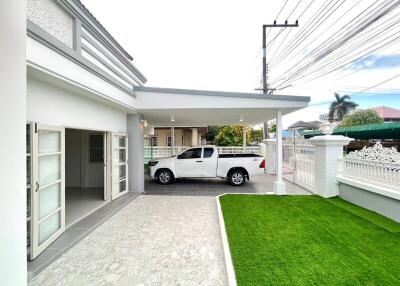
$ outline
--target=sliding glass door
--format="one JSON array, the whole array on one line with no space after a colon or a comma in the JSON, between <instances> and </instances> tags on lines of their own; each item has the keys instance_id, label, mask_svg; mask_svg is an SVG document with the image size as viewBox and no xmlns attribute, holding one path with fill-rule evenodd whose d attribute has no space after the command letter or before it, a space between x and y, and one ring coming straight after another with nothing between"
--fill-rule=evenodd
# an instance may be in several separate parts
<instances>
[{"instance_id":1,"label":"sliding glass door","mask_svg":"<svg viewBox=\"0 0 400 286\"><path fill-rule=\"evenodd\" d=\"M33 259L45 249L65 231L65 131L63 127L48 126L36 124L32 133L32 148L31 152L32 158L32 172L31 201L32 205L31 218L31 254L30 258Z\"/></svg>"},{"instance_id":2,"label":"sliding glass door","mask_svg":"<svg viewBox=\"0 0 400 286\"><path fill-rule=\"evenodd\" d=\"M112 165L112 186L111 199L113 200L127 193L128 191L128 139L126 134L112 134L112 159L111 157Z\"/></svg>"}]
</instances>

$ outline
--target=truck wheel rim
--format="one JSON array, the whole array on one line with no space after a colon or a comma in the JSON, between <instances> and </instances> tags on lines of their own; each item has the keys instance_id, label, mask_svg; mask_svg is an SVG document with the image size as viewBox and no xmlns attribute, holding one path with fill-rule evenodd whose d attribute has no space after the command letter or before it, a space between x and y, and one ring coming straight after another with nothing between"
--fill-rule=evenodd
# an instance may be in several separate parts
<instances>
[{"instance_id":1,"label":"truck wheel rim","mask_svg":"<svg viewBox=\"0 0 400 286\"><path fill-rule=\"evenodd\" d=\"M161 182L163 183L167 183L170 179L170 177L169 173L165 172L161 172L163 173L160 173L159 177Z\"/></svg>"},{"instance_id":2,"label":"truck wheel rim","mask_svg":"<svg viewBox=\"0 0 400 286\"><path fill-rule=\"evenodd\" d=\"M232 175L232 181L234 184L238 184L237 185L242 183L243 182L243 178L242 174L238 173L236 173Z\"/></svg>"}]
</instances>

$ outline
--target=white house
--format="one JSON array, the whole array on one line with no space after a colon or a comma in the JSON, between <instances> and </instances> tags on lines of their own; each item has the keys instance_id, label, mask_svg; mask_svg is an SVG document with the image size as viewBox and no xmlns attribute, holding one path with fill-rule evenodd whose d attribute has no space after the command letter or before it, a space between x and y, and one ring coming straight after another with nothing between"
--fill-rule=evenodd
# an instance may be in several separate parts
<instances>
[{"instance_id":1,"label":"white house","mask_svg":"<svg viewBox=\"0 0 400 286\"><path fill-rule=\"evenodd\" d=\"M144 182L143 159L145 123L149 126L193 126L255 124L277 118L277 172L276 191L285 192L282 177L281 116L307 106L310 99L306 97L244 93L145 87L146 78L134 64L133 59L82 4L77 0L3 0L0 4L0 80L1 100L0 111L2 135L1 139L0 188L2 195L0 202L0 227L1 231L0 262L2 285L26 285L27 247L29 260L35 259L73 223L95 209L129 192L144 193Z\"/></svg>"}]
</instances>

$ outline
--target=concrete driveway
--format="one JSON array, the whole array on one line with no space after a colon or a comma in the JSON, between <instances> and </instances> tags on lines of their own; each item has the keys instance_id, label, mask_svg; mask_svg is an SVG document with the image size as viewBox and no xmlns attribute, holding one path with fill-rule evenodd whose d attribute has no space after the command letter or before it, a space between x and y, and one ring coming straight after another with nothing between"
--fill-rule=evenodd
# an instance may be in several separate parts
<instances>
[{"instance_id":1,"label":"concrete driveway","mask_svg":"<svg viewBox=\"0 0 400 286\"><path fill-rule=\"evenodd\" d=\"M275 175L266 175L254 176L243 186L239 187L234 187L228 184L226 180L218 178L212 179L178 179L174 184L168 185L160 185L155 181L146 176L145 181L145 194L150 195L169 195L192 196L215 196L227 193L261 193L272 192L275 179ZM311 193L295 184L286 181L287 194L291 195L311 195Z\"/></svg>"},{"instance_id":2,"label":"concrete driveway","mask_svg":"<svg viewBox=\"0 0 400 286\"><path fill-rule=\"evenodd\" d=\"M227 192L265 193L273 190L274 176L265 175L252 178L244 187L233 187L220 179L193 179L179 180L175 184L164 186L159 185L152 180L146 179L146 195L141 195L125 207L34 278L31 285L130 285L227 285L227 281L216 206L215 196ZM303 189L287 182L287 190L289 194L311 194Z\"/></svg>"},{"instance_id":3,"label":"concrete driveway","mask_svg":"<svg viewBox=\"0 0 400 286\"><path fill-rule=\"evenodd\" d=\"M215 198L204 196L143 196L137 198L57 260L33 279L31 285L77 285L81 286L86 285L223 285L227 284L216 206Z\"/></svg>"}]
</instances>

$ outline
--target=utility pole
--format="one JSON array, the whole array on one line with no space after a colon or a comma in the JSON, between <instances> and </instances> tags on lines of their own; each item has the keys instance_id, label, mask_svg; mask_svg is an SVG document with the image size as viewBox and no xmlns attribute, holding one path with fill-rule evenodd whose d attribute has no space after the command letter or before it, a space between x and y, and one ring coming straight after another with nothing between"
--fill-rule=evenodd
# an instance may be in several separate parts
<instances>
[{"instance_id":1,"label":"utility pole","mask_svg":"<svg viewBox=\"0 0 400 286\"><path fill-rule=\"evenodd\" d=\"M298 20L296 20L295 24L288 24L288 23L287 19L284 24L277 24L275 19L274 24L264 24L262 28L262 45L263 53L262 64L263 68L262 83L262 89L256 89L258 90L262 90L264 95L265 94L273 94L271 93L277 89L273 88L270 88L268 84L268 65L266 59L266 50L267 46L266 39L266 29L269 28L274 28L279 27L283 28L294 27L298 27ZM264 122L263 127L263 135L264 139L268 139L268 126L267 122Z\"/></svg>"},{"instance_id":2,"label":"utility pole","mask_svg":"<svg viewBox=\"0 0 400 286\"><path fill-rule=\"evenodd\" d=\"M295 24L288 24L288 23L287 19L284 24L277 24L275 20L273 24L264 24L262 30L262 36L263 40L262 44L263 54L262 62L263 68L263 81L262 79L263 88L262 86L263 94L268 94L269 90L271 94L275 89L273 88L269 88L268 83L268 75L267 77L268 71L268 65L266 59L266 29L269 28L274 28L279 27L283 28L294 27L298 27L298 20L296 20Z\"/></svg>"}]
</instances>

